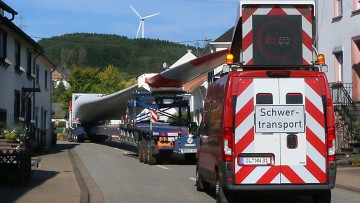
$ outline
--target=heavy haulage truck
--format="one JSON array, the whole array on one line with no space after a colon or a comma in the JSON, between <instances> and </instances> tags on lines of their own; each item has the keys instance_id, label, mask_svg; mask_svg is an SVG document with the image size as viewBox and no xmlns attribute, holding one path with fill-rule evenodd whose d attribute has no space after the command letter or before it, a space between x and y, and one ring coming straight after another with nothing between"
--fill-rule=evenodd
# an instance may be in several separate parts
<instances>
[{"instance_id":1,"label":"heavy haulage truck","mask_svg":"<svg viewBox=\"0 0 360 203\"><path fill-rule=\"evenodd\" d=\"M151 165L163 162L169 160L170 155L174 153L183 154L186 161L195 163L196 153L199 142L199 138L195 134L197 128L196 123L191 122L190 113L190 103L189 105L190 96L186 91L176 88L177 89L155 90L149 91L144 89L134 92L134 99L128 100L125 122L124 124L120 124L119 129L120 134L119 139L128 142L135 143L138 148L139 161ZM140 83L144 80L139 79ZM146 77L145 73L142 77Z\"/></svg>"},{"instance_id":2,"label":"heavy haulage truck","mask_svg":"<svg viewBox=\"0 0 360 203\"><path fill-rule=\"evenodd\" d=\"M331 203L331 189L334 188L336 176L335 151L335 116L327 78L323 70L327 70L323 54L317 54L316 45L316 1L308 0L279 1L263 0L241 0L238 9L238 16L235 27L230 51L226 58L227 65L223 69L223 76L209 85L204 103L203 119L200 125L200 145L197 153L196 168L196 186L199 191L205 190L211 185L215 185L217 202L242 202L254 195L271 192L281 195L308 194L318 203Z\"/></svg>"},{"instance_id":3,"label":"heavy haulage truck","mask_svg":"<svg viewBox=\"0 0 360 203\"><path fill-rule=\"evenodd\" d=\"M104 142L107 138L107 134L100 134L99 131L103 123L103 120L98 120L94 122L83 122L79 117L78 113L79 107L78 103L82 102L79 100L90 99L94 99L99 98L103 96L103 94L78 93L72 93L72 99L69 103L69 111L68 124L67 131L68 141L73 142L78 142L80 143L86 140L90 140L95 142Z\"/></svg>"}]
</instances>

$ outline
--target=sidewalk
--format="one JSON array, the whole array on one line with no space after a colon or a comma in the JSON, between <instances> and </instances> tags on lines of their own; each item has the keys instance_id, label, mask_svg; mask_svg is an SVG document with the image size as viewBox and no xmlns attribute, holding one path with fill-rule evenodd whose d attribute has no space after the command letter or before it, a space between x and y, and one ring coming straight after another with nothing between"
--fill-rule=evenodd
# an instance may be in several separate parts
<instances>
[{"instance_id":1,"label":"sidewalk","mask_svg":"<svg viewBox=\"0 0 360 203\"><path fill-rule=\"evenodd\" d=\"M69 155L68 150L74 147L76 145L63 142L61 142L56 146L54 147L48 152L40 154L32 158L34 161L39 160L38 167L32 170L32 174L27 186L19 187L0 188L0 202L5 203L16 202L14 203L47 202L54 202L52 203L60 202L79 203L80 201L81 193Z\"/></svg>"},{"instance_id":2,"label":"sidewalk","mask_svg":"<svg viewBox=\"0 0 360 203\"><path fill-rule=\"evenodd\" d=\"M31 177L26 187L4 188L0 187L0 203L31 203L35 202L42 203L50 203L65 202L69 203L90 202L104 202L104 200L100 190L98 189L96 184L88 173L85 167L79 159L76 154L71 152L76 145L76 143L58 142L59 143L48 152L36 155L33 158L35 164L38 159L39 163L38 167L33 169ZM349 190L360 193L360 166L338 165L337 172L336 187ZM89 193L93 196L90 198Z\"/></svg>"},{"instance_id":3,"label":"sidewalk","mask_svg":"<svg viewBox=\"0 0 360 203\"><path fill-rule=\"evenodd\" d=\"M336 187L353 191L354 192L360 193L360 166L338 166L337 171Z\"/></svg>"}]
</instances>

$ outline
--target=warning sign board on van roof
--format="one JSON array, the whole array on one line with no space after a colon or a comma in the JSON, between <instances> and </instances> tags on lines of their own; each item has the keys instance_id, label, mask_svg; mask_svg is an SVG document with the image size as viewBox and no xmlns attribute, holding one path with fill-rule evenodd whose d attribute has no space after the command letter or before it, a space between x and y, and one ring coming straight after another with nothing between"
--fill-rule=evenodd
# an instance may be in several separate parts
<instances>
[{"instance_id":1,"label":"warning sign board on van roof","mask_svg":"<svg viewBox=\"0 0 360 203\"><path fill-rule=\"evenodd\" d=\"M314 8L310 5L258 5L250 4L248 5L243 5L242 11L242 45L244 65L308 65L312 63L313 26Z\"/></svg>"}]
</instances>

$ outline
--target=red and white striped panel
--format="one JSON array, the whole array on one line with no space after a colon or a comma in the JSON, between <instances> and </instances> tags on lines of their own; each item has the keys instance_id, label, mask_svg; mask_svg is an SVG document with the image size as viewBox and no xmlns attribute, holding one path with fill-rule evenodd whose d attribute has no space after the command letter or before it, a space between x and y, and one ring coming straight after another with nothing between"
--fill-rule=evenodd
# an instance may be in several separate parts
<instances>
[{"instance_id":1,"label":"red and white striped panel","mask_svg":"<svg viewBox=\"0 0 360 203\"><path fill-rule=\"evenodd\" d=\"M152 109L149 111L150 115L150 122L158 122L158 112L156 110Z\"/></svg>"},{"instance_id":2,"label":"red and white striped panel","mask_svg":"<svg viewBox=\"0 0 360 203\"><path fill-rule=\"evenodd\" d=\"M253 32L252 19L253 15L302 15L302 48L303 60L302 65L307 65L311 64L312 60L312 40L313 42L312 35L313 13L310 8L302 5L298 6L281 5L277 5L272 7L270 5L262 6L257 5L253 5L245 8L242 12L242 28L243 40L242 44L243 54L243 60L245 65L253 65Z\"/></svg>"},{"instance_id":3,"label":"red and white striped panel","mask_svg":"<svg viewBox=\"0 0 360 203\"><path fill-rule=\"evenodd\" d=\"M281 165L277 162L272 166L238 166L238 155L242 153L257 153L255 149L254 108L254 79L244 78L239 81L238 93L236 106L235 151L234 149L235 181L236 184L268 184L291 183L295 184L318 183L326 183L326 159L325 128L323 106L321 97L319 84L317 80L312 78L304 80L305 94L306 130L306 163L303 165ZM279 148L281 147L279 142Z\"/></svg>"}]
</instances>

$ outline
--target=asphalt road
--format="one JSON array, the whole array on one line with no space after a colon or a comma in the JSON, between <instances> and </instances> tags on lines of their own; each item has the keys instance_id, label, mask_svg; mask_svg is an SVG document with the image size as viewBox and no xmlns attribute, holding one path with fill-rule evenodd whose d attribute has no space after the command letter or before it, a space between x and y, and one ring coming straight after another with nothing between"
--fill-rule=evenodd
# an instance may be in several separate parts
<instances>
[{"instance_id":1,"label":"asphalt road","mask_svg":"<svg viewBox=\"0 0 360 203\"><path fill-rule=\"evenodd\" d=\"M214 193L214 189L207 192L197 192L195 185L195 165L187 165L181 156L173 156L169 162L161 165L156 165L150 166L139 162L136 156L136 147L118 142L107 142L104 144L95 144L86 142L74 148L103 193L106 202L132 202L154 202L158 203L165 202L194 202L198 203L205 202L215 202ZM281 195L253 194L246 198L248 203L289 203L312 203L310 196L288 196L284 193ZM336 188L332 192L332 203L360 203L360 194Z\"/></svg>"}]
</instances>

